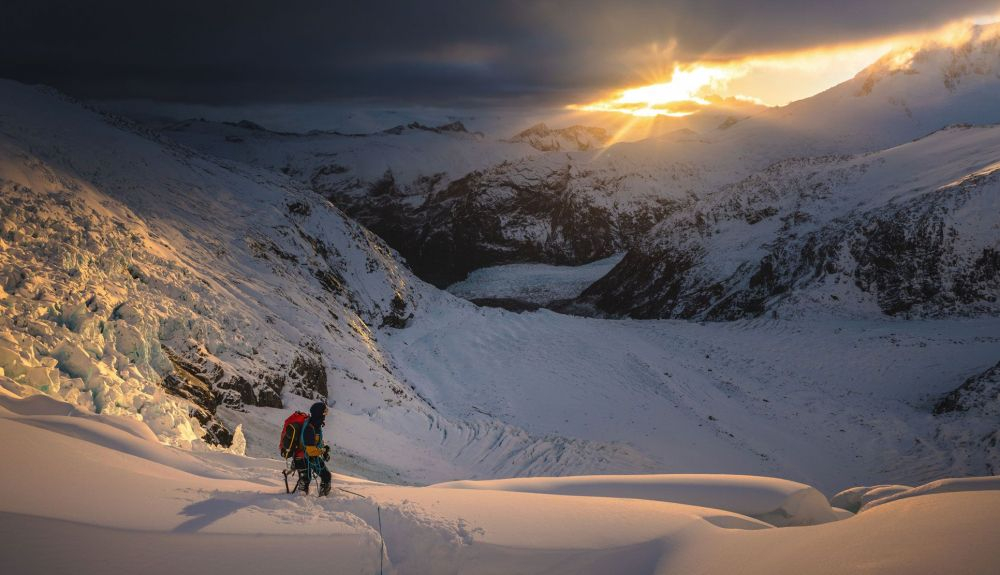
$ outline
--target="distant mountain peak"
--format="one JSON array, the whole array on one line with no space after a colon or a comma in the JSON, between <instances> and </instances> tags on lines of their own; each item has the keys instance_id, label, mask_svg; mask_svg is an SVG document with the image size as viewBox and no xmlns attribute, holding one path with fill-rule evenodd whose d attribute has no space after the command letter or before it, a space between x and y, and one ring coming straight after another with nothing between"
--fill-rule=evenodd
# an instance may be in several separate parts
<instances>
[{"instance_id":1,"label":"distant mountain peak","mask_svg":"<svg viewBox=\"0 0 1000 575\"><path fill-rule=\"evenodd\" d=\"M854 81L861 84L854 94L860 98L876 92L876 86L889 78L901 75L939 75L944 87L953 93L966 80L973 77L992 78L1000 77L1000 24L970 26L942 37L930 39L920 43L893 50L856 75Z\"/></svg>"},{"instance_id":2,"label":"distant mountain peak","mask_svg":"<svg viewBox=\"0 0 1000 575\"><path fill-rule=\"evenodd\" d=\"M445 133L449 132L458 133L469 133L467 129L461 121L455 121L437 126L428 126L415 121L407 125L400 125L384 130L384 133L396 135L400 135L407 131L412 131L416 130L423 131L428 131L436 133Z\"/></svg>"},{"instance_id":3,"label":"distant mountain peak","mask_svg":"<svg viewBox=\"0 0 1000 575\"><path fill-rule=\"evenodd\" d=\"M538 123L516 134L509 141L515 143L526 143L541 151L575 150L579 151L588 150L604 147L611 138L604 128L577 125L554 130L543 123Z\"/></svg>"}]
</instances>

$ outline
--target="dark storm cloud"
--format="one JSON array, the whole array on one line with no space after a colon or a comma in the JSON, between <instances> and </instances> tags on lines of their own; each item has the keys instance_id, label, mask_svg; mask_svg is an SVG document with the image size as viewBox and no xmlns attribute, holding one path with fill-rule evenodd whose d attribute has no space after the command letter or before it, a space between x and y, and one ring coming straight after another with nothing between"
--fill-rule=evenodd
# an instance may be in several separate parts
<instances>
[{"instance_id":1,"label":"dark storm cloud","mask_svg":"<svg viewBox=\"0 0 1000 575\"><path fill-rule=\"evenodd\" d=\"M83 97L106 98L135 97L183 101L228 103L344 98L379 98L403 101L468 101L501 97L552 98L636 81L637 69L651 64L650 54L656 53L655 63L788 50L826 44L857 41L938 25L958 18L1000 10L999 0L887 0L795 1L687 0L599 2L595 0L501 0L493 1L425 0L421 2L284 0L272 1L59 2L14 0L5 2L0 27L0 76L51 84Z\"/></svg>"}]
</instances>

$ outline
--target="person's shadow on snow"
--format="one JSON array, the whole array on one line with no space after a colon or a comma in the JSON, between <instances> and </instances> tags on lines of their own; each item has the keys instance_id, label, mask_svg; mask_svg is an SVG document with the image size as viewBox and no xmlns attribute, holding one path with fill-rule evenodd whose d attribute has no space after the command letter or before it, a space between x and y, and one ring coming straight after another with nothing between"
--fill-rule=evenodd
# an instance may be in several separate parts
<instances>
[{"instance_id":1,"label":"person's shadow on snow","mask_svg":"<svg viewBox=\"0 0 1000 575\"><path fill-rule=\"evenodd\" d=\"M255 503L264 498L258 494L241 501L223 498L211 498L190 504L181 511L180 515L193 517L174 528L172 532L181 533L194 533L219 520Z\"/></svg>"}]
</instances>

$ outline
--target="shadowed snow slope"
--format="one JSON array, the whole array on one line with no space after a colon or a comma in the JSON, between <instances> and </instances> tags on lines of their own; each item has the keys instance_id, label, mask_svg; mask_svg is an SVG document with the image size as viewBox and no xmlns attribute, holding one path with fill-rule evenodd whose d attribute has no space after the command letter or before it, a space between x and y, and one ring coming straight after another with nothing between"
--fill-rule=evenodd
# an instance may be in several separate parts
<instances>
[{"instance_id":1,"label":"shadowed snow slope","mask_svg":"<svg viewBox=\"0 0 1000 575\"><path fill-rule=\"evenodd\" d=\"M943 476L991 473L981 457L968 457L984 447L937 431L942 424L991 426L990 416L976 412L962 413L964 423L941 420L932 414L928 399L948 392L967 377L995 363L1000 337L996 319L917 321L761 321L702 325L677 321L598 320L543 312L516 314L489 308L471 309L446 301L447 305L428 304L432 312L418 312L411 326L384 340L406 381L445 417L461 420L500 420L537 435L586 439L612 445L580 459L576 453L556 451L545 454L567 463L558 474L622 473L613 466L627 465L628 472L725 473L783 476L834 493L848 485L931 480Z\"/></svg>"}]
</instances>

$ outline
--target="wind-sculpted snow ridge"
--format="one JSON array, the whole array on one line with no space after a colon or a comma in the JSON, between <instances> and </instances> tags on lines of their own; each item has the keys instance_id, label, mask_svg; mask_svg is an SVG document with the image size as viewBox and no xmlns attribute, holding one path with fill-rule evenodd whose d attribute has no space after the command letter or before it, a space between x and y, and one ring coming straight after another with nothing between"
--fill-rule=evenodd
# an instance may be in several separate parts
<instances>
[{"instance_id":1,"label":"wind-sculpted snow ridge","mask_svg":"<svg viewBox=\"0 0 1000 575\"><path fill-rule=\"evenodd\" d=\"M884 314L904 317L991 314L1000 312L1000 230L996 225L1000 192L1000 127L954 127L913 142L874 154L787 160L731 186L658 224L641 247L629 253L617 267L582 294L580 301L608 313L642 318L667 317L725 320L758 316L768 312L785 315L827 311L848 315Z\"/></svg>"},{"instance_id":2,"label":"wind-sculpted snow ridge","mask_svg":"<svg viewBox=\"0 0 1000 575\"><path fill-rule=\"evenodd\" d=\"M115 118L103 118L70 101L20 85L5 82L0 87L0 366L7 388L46 393L100 413L125 413L146 421L162 439L184 446L201 439L228 446L233 432L215 417L217 407L281 406L287 393L324 400L336 385L337 396L360 411L410 401L413 396L393 378L388 362L375 343L375 330L383 324L404 325L419 297L409 274L386 245L317 196L270 175L218 162L156 140Z\"/></svg>"},{"instance_id":3,"label":"wind-sculpted snow ridge","mask_svg":"<svg viewBox=\"0 0 1000 575\"><path fill-rule=\"evenodd\" d=\"M679 475L613 475L509 479L486 481L460 481L438 484L432 487L444 488L506 491L574 496L626 498L677 503L725 510L754 518L779 527L818 524L838 520L825 496L811 486L780 479L731 475Z\"/></svg>"},{"instance_id":4,"label":"wind-sculpted snow ridge","mask_svg":"<svg viewBox=\"0 0 1000 575\"><path fill-rule=\"evenodd\" d=\"M830 500L831 504L855 513L867 512L882 505L910 498L945 493L978 492L1000 492L1000 476L991 476L987 477L973 477L941 479L915 487L904 485L884 485L851 487L838 493Z\"/></svg>"},{"instance_id":5,"label":"wind-sculpted snow ridge","mask_svg":"<svg viewBox=\"0 0 1000 575\"><path fill-rule=\"evenodd\" d=\"M674 573L797 575L803 573L991 573L999 540L994 525L1000 506L995 478L942 481L912 490L908 496L866 509L855 517L835 511L809 486L768 477L692 476L542 478L496 483L501 489L412 487L372 482L337 474L330 497L283 493L279 462L216 452L194 453L159 444L144 423L104 414L83 417L71 405L47 398L15 399L0 390L0 462L0 545L6 569L19 573L111 572L162 574L203 571L208 564L219 575L288 570L289 562L307 572L427 574L450 573L529 573L599 575L614 572L659 575ZM823 524L781 529L730 509L753 513L777 506L792 523L816 523L816 511L826 511ZM795 493L814 493L807 505L793 506ZM22 447L30 442L46 446L46 458ZM67 489L66 469L72 469L72 489ZM559 494L568 488L584 491L578 494Z\"/></svg>"}]
</instances>

